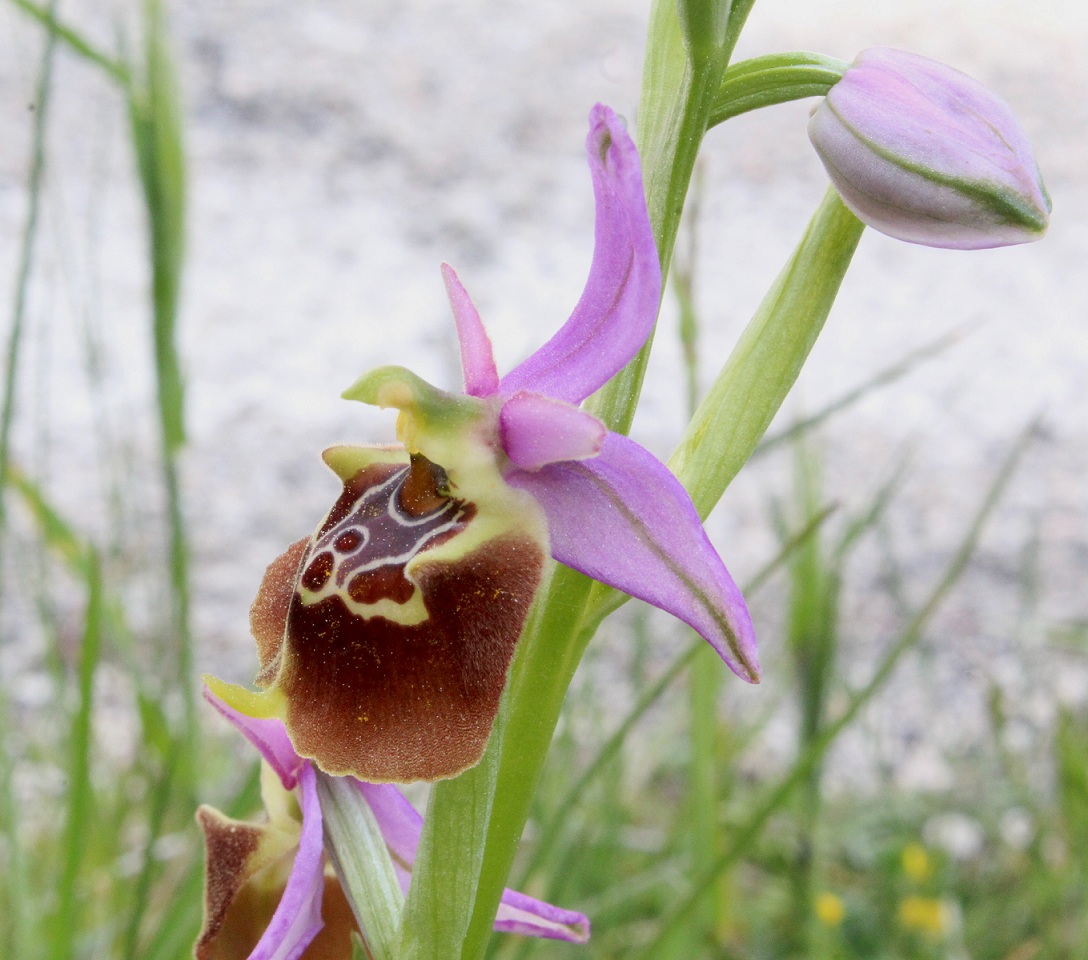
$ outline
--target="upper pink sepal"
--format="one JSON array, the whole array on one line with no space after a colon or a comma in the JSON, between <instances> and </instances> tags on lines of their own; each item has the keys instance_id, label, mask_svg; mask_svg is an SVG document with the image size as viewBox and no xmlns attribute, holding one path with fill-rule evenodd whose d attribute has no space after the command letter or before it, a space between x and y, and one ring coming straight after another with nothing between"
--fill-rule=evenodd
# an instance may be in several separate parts
<instances>
[{"instance_id":1,"label":"upper pink sepal","mask_svg":"<svg viewBox=\"0 0 1088 960\"><path fill-rule=\"evenodd\" d=\"M595 199L595 244L591 270L580 300L566 324L544 345L501 380L500 390L505 396L528 390L573 403L581 402L610 379L632 359L649 336L656 321L661 289L660 265L647 211L637 150L621 121L611 109L598 103L591 112L587 148Z\"/></svg>"}]
</instances>

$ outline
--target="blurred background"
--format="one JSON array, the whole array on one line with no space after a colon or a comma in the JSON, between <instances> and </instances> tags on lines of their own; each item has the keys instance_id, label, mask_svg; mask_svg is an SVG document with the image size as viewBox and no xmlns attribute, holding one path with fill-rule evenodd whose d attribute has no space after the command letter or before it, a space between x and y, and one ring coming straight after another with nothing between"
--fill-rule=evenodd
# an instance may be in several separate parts
<instances>
[{"instance_id":1,"label":"blurred background","mask_svg":"<svg viewBox=\"0 0 1088 960\"><path fill-rule=\"evenodd\" d=\"M603 100L636 125L647 3L366 0L191 2L169 9L148 38L138 2L65 0L55 13L73 32L55 40L22 1L0 1L0 326L4 339L4 520L0 535L0 731L4 735L0 924L9 956L186 956L199 922L199 846L190 811L198 799L255 809L254 778L238 779L236 740L185 691L200 671L247 683L255 670L247 611L266 564L318 522L339 488L317 456L330 443L392 440L393 416L339 400L339 392L370 366L396 362L447 388L460 383L456 345L437 265L451 262L476 301L505 371L551 335L575 304L590 264L593 208L582 143L589 106ZM925 250L867 232L813 356L769 436L783 440L748 464L707 525L729 568L745 584L793 545L752 599L767 681L755 689L726 678L708 691L690 690L686 675L644 703L688 641L675 623L632 605L604 626L576 683L522 868L532 891L589 911L597 932L585 956L624 956L649 943L657 956L1085 956L1088 853L1088 332L1088 64L1088 12L1076 1L760 0L734 59L794 48L850 59L867 45L900 46L953 64L1001 93L1025 125L1055 204L1050 234L1032 246L974 253ZM827 180L805 134L809 102L740 117L708 134L676 265L684 298L668 294L634 437L666 458L687 423L689 376L707 388L821 199ZM926 608L1006 458L1031 421L1034 434L961 575L931 612ZM806 755L906 638L889 674L829 741ZM699 330L692 369L678 334L681 298ZM793 775L796 789L759 822L768 789ZM730 841L754 823L752 839L726 864ZM574 956L575 948L535 943L540 956ZM628 718L627 747L603 749Z\"/></svg>"}]
</instances>

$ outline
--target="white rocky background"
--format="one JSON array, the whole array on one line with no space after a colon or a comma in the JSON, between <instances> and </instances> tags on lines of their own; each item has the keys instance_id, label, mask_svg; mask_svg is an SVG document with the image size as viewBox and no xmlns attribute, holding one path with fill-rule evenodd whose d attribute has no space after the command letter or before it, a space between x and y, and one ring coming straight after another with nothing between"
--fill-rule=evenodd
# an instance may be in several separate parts
<instances>
[{"instance_id":1,"label":"white rocky background","mask_svg":"<svg viewBox=\"0 0 1088 960\"><path fill-rule=\"evenodd\" d=\"M392 418L337 398L362 370L400 362L442 386L458 383L453 329L437 265L453 263L482 311L504 371L550 335L576 302L590 261L593 211L582 146L589 105L604 100L635 124L647 2L506 2L194 0L173 5L172 24L183 89L190 184L189 254L180 331L188 394L189 443L182 463L194 558L194 612L200 668L245 681L254 668L246 611L264 567L287 543L309 532L337 492L316 454L331 442L390 440ZM736 56L805 48L848 59L867 45L901 46L954 64L1002 93L1027 127L1055 204L1052 229L1040 244L977 254L919 249L867 231L823 336L777 426L812 411L924 343L954 329L966 331L959 345L835 419L819 436L827 497L857 511L907 448L911 456L886 534L914 601L937 576L1002 457L1026 422L1039 415L1043 425L966 581L930 634L926 655L906 670L874 723L906 784L946 785L957 750L983 736L985 691L994 680L1007 691L1028 744L1061 702L1085 699L1088 557L1088 226L1088 14L1080 0L759 0ZM164 538L156 468L143 218L120 97L94 69L64 50L59 52L49 129L47 190L20 385L14 452L82 528L124 542L133 609L155 609ZM702 315L701 377L708 385L815 209L827 180L805 137L808 102L743 117L711 132L705 146L696 295ZM42 32L11 4L0 2L0 329L7 331L25 206L32 103ZM741 581L776 550L768 513L769 494L789 498L791 457L782 453L756 463L732 486L709 525L727 563ZM900 620L882 585L882 550L871 547L853 567L843 613L848 677L861 678ZM670 298L634 436L665 457L684 428L682 373ZM41 654L32 626L5 605L2 665L32 703ZM109 51L133 13L130 3L64 0L59 13ZM754 604L767 666L783 671L780 588ZM763 691L727 686L735 709L758 709ZM622 659L625 635L613 627L600 641ZM105 378L96 393L87 370L91 347ZM654 618L663 652L675 639L667 619ZM1034 584L1037 603L1021 615L1023 585ZM105 494L120 477L121 503ZM20 576L9 549L5 576Z\"/></svg>"}]
</instances>

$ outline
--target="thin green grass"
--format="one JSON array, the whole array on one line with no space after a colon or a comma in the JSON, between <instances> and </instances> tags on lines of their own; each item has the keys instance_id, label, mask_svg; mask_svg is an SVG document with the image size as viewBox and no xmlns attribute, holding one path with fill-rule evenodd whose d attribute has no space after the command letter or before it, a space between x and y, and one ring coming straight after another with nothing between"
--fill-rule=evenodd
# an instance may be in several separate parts
<instances>
[{"instance_id":1,"label":"thin green grass","mask_svg":"<svg viewBox=\"0 0 1088 960\"><path fill-rule=\"evenodd\" d=\"M43 26L46 42L32 136L28 220L23 232L0 424L0 539L9 508L28 521L48 576L76 589L77 611L44 593L37 626L51 637L46 661L59 694L41 723L4 710L10 680L0 679L0 825L0 955L18 960L178 960L189 956L201 919L203 873L192 813L195 796L233 794L224 805L229 816L247 816L260 804L255 762L230 792L222 764L196 764L200 734L192 665L188 535L177 463L185 438L184 387L177 342L184 259L186 180L181 116L163 6L148 0L138 57L111 58L55 16L54 6L11 0ZM652 638L648 618L633 617L632 706L619 718L607 713L592 675L579 682L534 808L518 885L591 914L595 936L587 948L494 937L489 956L745 958L749 960L971 957L975 960L1081 960L1088 952L1088 720L1083 711L1063 707L1054 728L1038 735L1027 758L1008 749L1006 711L996 681L991 701L993 740L988 753L958 767L956 784L941 796L919 797L885 780L874 799L830 795L820 773L828 751L846 731L865 736L864 717L962 574L1025 445L1026 434L1009 456L941 576L918 605L908 596L890 523L901 466L855 514L840 509L834 537L812 460L800 459L793 515L781 525L780 551L745 589L750 598L776 569L788 568L787 650L794 670L781 696L798 707L798 754L779 766L755 762L776 701L747 716L733 706L728 727L720 724L718 677L698 664L706 645L693 641L658 673L648 668ZM58 43L113 80L126 105L148 225L155 396L149 399L161 436L162 512L169 530L167 629L156 639L135 636L109 553L50 501L45 483L16 469L10 447L45 171L49 64ZM839 622L837 605L855 546L876 540L883 548L888 595L904 623L867 682L851 691L839 653L841 636L858 630ZM758 455L798 439L957 342L956 332L915 351L758 447ZM931 848L925 830L934 817L955 809L972 811L987 839L983 855L962 861ZM676 253L689 402L698 397L698 327L690 272L679 247ZM110 697L132 723L133 756L106 758L95 729ZM909 927L901 914L910 899L954 907L959 918L937 934ZM680 748L653 727L654 710L686 704L693 724L690 740ZM1027 612L1046 589L1037 571L1037 545L1027 545L1018 580ZM1054 637L1055 652L1083 659L1088 631L1075 619ZM910 843L927 844L931 873L911 877L903 868L903 851ZM1019 847L1000 840L1009 811L1023 811L1033 829ZM620 601L597 592L592 624L557 624L584 634ZM815 904L831 890L845 907L842 922L823 920ZM55 796L37 782L39 773L63 775L66 788ZM1053 777L1052 794L1037 789L1039 767ZM733 33L751 5L734 3ZM1035 621L1025 612L1016 628L1028 633ZM695 671L687 697L676 688Z\"/></svg>"},{"instance_id":2,"label":"thin green grass","mask_svg":"<svg viewBox=\"0 0 1088 960\"><path fill-rule=\"evenodd\" d=\"M41 210L46 163L46 132L48 122L55 50L55 39L50 35L44 44L35 95L36 107L32 131L28 187L28 209L20 245L11 324L4 359L4 384L2 406L0 410L0 571L4 570L4 547L7 524L6 485L3 481L11 461L11 430L14 423L22 344L27 316L27 301ZM29 939L28 929L29 903L25 879L27 872L15 779L14 760L4 751L0 756L0 828L6 844L8 882L0 885L0 926L5 951L17 957L25 952ZM13 723L6 689L0 684L0 735L6 743ZM0 581L0 610L3 606L5 584Z\"/></svg>"},{"instance_id":3,"label":"thin green grass","mask_svg":"<svg viewBox=\"0 0 1088 960\"><path fill-rule=\"evenodd\" d=\"M146 670L148 654L140 651L127 625L124 607L105 585L97 551L52 507L37 484L11 467L9 432L14 421L19 349L22 339L45 164L48 70L43 66L35 118L30 186L31 203L16 288L15 320L9 339L0 453L4 491L17 491L38 531L42 549L86 587L88 601L77 667L73 675L62 658L53 657L61 704L74 703L62 749L69 755L62 830L50 850L42 837L27 841L13 790L16 757L5 754L0 774L4 791L2 808L8 875L3 885L5 957L57 959L91 955L142 957L146 938L155 957L186 956L200 921L200 874L193 848L186 869L160 857L160 840L178 829L190 831L197 790L195 756L199 734L189 622L189 556L176 458L184 441L183 395L176 341L184 251L185 169L181 138L181 115L162 5L152 0L144 4L144 32L139 63L133 64L102 54L75 29L57 20L54 7L16 0L16 5L45 26L47 66L60 43L111 78L128 104L132 138L147 213L157 414L162 438L162 473L169 533L169 614L158 663L174 661L174 669L166 674ZM107 656L126 667L141 750L130 768L114 771L110 789L93 789L95 675ZM50 895L37 901L29 892L39 885L20 844L33 842L36 863L58 858ZM118 872L118 863L135 855L136 867ZM161 918L152 931L146 921L150 913ZM41 615L48 618L50 600L46 595ZM169 706L180 699L181 717ZM183 894L180 900L170 897L171 888ZM133 851L132 836L143 836ZM168 905L169 920L160 920Z\"/></svg>"},{"instance_id":4,"label":"thin green grass","mask_svg":"<svg viewBox=\"0 0 1088 960\"><path fill-rule=\"evenodd\" d=\"M181 787L191 790L198 727L190 619L189 552L178 469L178 455L185 441L183 384L177 344L177 327L185 252L186 168L182 136L182 112L161 0L145 0L143 61L139 81L128 84L127 93L132 136L148 219L152 289L152 324L157 410L162 444L161 466L169 534L169 573L171 589L171 634L175 647L175 681L181 697L187 744L181 762Z\"/></svg>"}]
</instances>

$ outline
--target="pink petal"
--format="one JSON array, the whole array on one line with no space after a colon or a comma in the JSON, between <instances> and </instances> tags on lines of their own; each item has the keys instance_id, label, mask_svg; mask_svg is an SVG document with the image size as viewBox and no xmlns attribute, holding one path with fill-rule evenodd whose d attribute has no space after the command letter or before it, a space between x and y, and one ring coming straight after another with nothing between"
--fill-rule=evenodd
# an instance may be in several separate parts
<instances>
[{"instance_id":1,"label":"pink petal","mask_svg":"<svg viewBox=\"0 0 1088 960\"><path fill-rule=\"evenodd\" d=\"M627 364L650 335L657 316L661 286L660 267L646 206L637 150L619 119L611 109L599 104L591 112L587 148L596 204L595 250L590 274L581 298L569 320L553 338L505 377L499 387L507 396L527 389L573 403L581 402Z\"/></svg>"},{"instance_id":2,"label":"pink petal","mask_svg":"<svg viewBox=\"0 0 1088 960\"><path fill-rule=\"evenodd\" d=\"M356 780L358 787L369 805L388 848L403 892L407 895L411 874L411 869L415 859L422 828L422 817L394 784L373 784Z\"/></svg>"},{"instance_id":3,"label":"pink petal","mask_svg":"<svg viewBox=\"0 0 1088 960\"><path fill-rule=\"evenodd\" d=\"M357 781L359 788L372 811L391 854L404 892L408 890L411 868L415 860L423 822L422 818L397 787L391 784L373 784ZM589 937L589 922L584 915L559 908L507 889L503 894L494 929L504 932L583 943Z\"/></svg>"},{"instance_id":4,"label":"pink petal","mask_svg":"<svg viewBox=\"0 0 1088 960\"><path fill-rule=\"evenodd\" d=\"M497 931L536 937L563 940L580 944L588 941L590 934L589 919L583 914L558 908L518 892L506 890L503 895L494 926Z\"/></svg>"},{"instance_id":5,"label":"pink petal","mask_svg":"<svg viewBox=\"0 0 1088 960\"><path fill-rule=\"evenodd\" d=\"M298 781L298 774L304 763L303 759L296 753L283 724L279 719L254 719L232 708L205 686L202 695L216 710L236 727L251 744L257 748L279 777L285 789L293 789Z\"/></svg>"},{"instance_id":6,"label":"pink petal","mask_svg":"<svg viewBox=\"0 0 1088 960\"><path fill-rule=\"evenodd\" d=\"M705 533L688 493L662 463L629 438L610 432L598 457L584 461L549 465L536 472L516 470L506 475L507 483L526 490L538 500L547 516L553 556L562 563L672 613L698 631L740 678L756 683L759 673L753 628L742 596Z\"/></svg>"},{"instance_id":7,"label":"pink petal","mask_svg":"<svg viewBox=\"0 0 1088 960\"><path fill-rule=\"evenodd\" d=\"M322 928L321 909L324 887L323 824L316 786L316 776L311 765L305 762L298 773L302 826L299 845L291 872L279 904L265 932L251 954L248 960L297 960Z\"/></svg>"},{"instance_id":8,"label":"pink petal","mask_svg":"<svg viewBox=\"0 0 1088 960\"><path fill-rule=\"evenodd\" d=\"M596 418L567 403L530 392L521 392L506 401L500 413L500 424L502 447L515 465L526 470L535 470L550 463L591 458L599 453L607 432L605 426Z\"/></svg>"},{"instance_id":9,"label":"pink petal","mask_svg":"<svg viewBox=\"0 0 1088 960\"><path fill-rule=\"evenodd\" d=\"M443 262L441 269L451 307L453 311L460 345L465 392L470 395L481 397L491 395L498 389L499 379L494 359L492 345L478 313L452 267Z\"/></svg>"}]
</instances>

